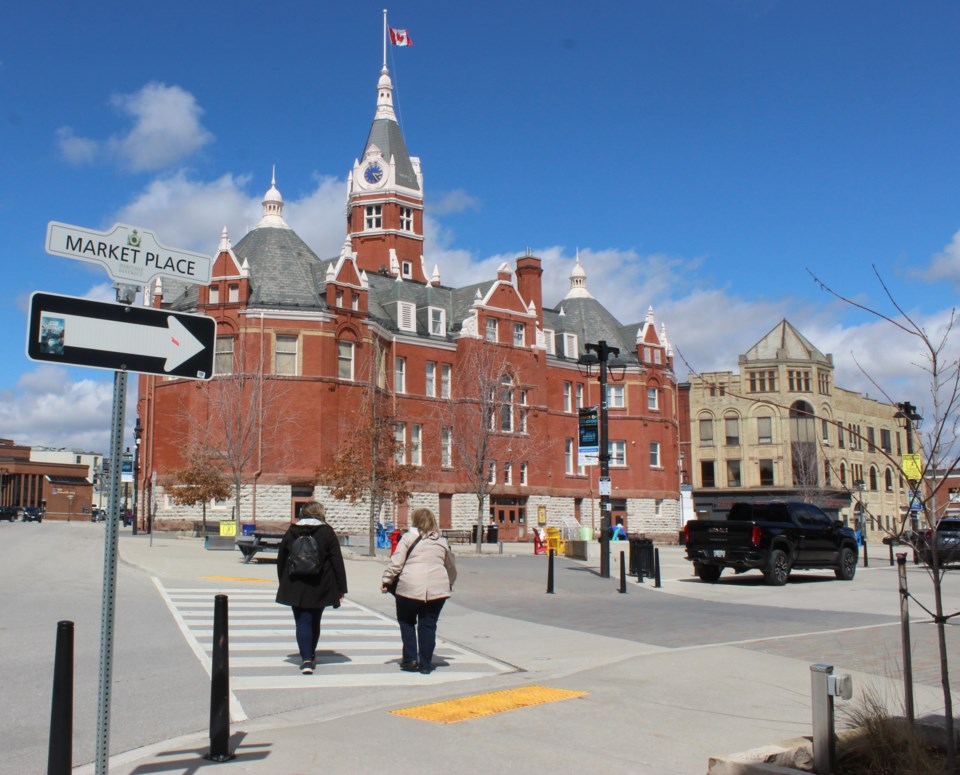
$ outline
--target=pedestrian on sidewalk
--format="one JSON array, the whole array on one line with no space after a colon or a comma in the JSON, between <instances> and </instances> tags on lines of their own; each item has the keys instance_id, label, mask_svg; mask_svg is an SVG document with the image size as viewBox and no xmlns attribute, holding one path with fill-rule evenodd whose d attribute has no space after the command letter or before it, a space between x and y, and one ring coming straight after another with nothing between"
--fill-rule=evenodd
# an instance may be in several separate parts
<instances>
[{"instance_id":1,"label":"pedestrian on sidewalk","mask_svg":"<svg viewBox=\"0 0 960 775\"><path fill-rule=\"evenodd\" d=\"M402 639L402 659L400 665L402 670L427 674L431 672L436 639L437 622L446 599L451 596L457 575L454 555L446 540L441 536L435 515L428 509L416 509L411 519L413 529L403 534L382 577L381 590L384 594L390 590L391 583L396 580L396 611Z\"/></svg>"},{"instance_id":2,"label":"pedestrian on sidewalk","mask_svg":"<svg viewBox=\"0 0 960 775\"><path fill-rule=\"evenodd\" d=\"M325 520L325 507L317 502L308 502L302 507L297 521L288 528L278 549L277 570L279 582L276 602L291 607L295 621L296 637L300 655L300 668L303 675L314 672L323 611L326 606L340 607L340 602L347 592L347 583L344 562L336 533Z\"/></svg>"}]
</instances>

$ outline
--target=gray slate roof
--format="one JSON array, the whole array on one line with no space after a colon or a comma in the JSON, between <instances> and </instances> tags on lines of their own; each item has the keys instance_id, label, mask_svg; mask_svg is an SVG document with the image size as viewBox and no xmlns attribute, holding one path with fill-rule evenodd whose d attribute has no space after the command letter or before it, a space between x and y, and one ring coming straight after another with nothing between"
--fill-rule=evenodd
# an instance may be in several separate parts
<instances>
[{"instance_id":1,"label":"gray slate roof","mask_svg":"<svg viewBox=\"0 0 960 775\"><path fill-rule=\"evenodd\" d=\"M371 145L376 145L388 162L393 158L396 166L396 180L398 184L410 189L419 190L420 188L401 130L396 121L382 118L374 120L364 149L364 156Z\"/></svg>"}]
</instances>

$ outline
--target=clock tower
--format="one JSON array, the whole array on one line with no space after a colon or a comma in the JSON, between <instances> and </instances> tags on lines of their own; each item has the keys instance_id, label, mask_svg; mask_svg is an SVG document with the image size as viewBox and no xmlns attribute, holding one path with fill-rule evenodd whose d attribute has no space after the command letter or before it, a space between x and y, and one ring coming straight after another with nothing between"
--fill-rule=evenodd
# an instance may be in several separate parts
<instances>
[{"instance_id":1,"label":"clock tower","mask_svg":"<svg viewBox=\"0 0 960 775\"><path fill-rule=\"evenodd\" d=\"M347 229L352 251L356 253L358 267L368 272L385 272L392 276L426 284L428 280L423 260L423 198L422 177L419 158L410 156L393 108L392 83L385 63L378 82L377 108L361 159L356 160L348 180Z\"/></svg>"}]
</instances>

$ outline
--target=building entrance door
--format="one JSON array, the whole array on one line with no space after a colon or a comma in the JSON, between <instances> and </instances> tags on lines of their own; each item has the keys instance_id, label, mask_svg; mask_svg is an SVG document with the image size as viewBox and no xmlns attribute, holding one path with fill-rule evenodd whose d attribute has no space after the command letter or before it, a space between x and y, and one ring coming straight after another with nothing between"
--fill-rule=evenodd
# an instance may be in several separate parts
<instances>
[{"instance_id":1,"label":"building entrance door","mask_svg":"<svg viewBox=\"0 0 960 775\"><path fill-rule=\"evenodd\" d=\"M490 495L490 523L498 528L498 541L514 542L531 540L527 528L526 513L526 497L500 496Z\"/></svg>"}]
</instances>

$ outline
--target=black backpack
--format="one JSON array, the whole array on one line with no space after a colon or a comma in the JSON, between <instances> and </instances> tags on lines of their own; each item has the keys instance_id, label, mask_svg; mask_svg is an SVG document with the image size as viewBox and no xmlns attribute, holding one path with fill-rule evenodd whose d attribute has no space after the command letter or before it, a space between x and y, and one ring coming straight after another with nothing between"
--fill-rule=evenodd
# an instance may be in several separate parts
<instances>
[{"instance_id":1,"label":"black backpack","mask_svg":"<svg viewBox=\"0 0 960 775\"><path fill-rule=\"evenodd\" d=\"M287 560L287 568L290 576L314 576L321 573L321 561L319 544L312 533L306 533L296 537L292 543Z\"/></svg>"}]
</instances>

